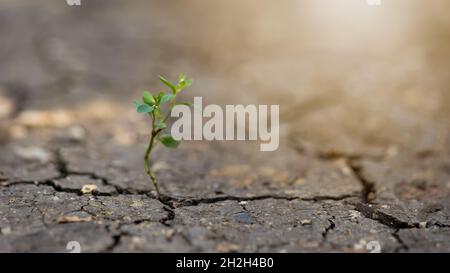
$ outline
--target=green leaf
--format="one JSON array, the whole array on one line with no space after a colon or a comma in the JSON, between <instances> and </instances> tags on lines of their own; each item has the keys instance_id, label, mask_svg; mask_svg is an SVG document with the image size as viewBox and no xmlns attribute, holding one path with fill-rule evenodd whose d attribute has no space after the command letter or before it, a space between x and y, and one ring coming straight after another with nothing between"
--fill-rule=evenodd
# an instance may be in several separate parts
<instances>
[{"instance_id":1,"label":"green leaf","mask_svg":"<svg viewBox=\"0 0 450 273\"><path fill-rule=\"evenodd\" d=\"M162 122L158 122L160 123L156 124L156 128L159 129L163 129L167 128L167 127L166 123Z\"/></svg>"},{"instance_id":2,"label":"green leaf","mask_svg":"<svg viewBox=\"0 0 450 273\"><path fill-rule=\"evenodd\" d=\"M177 87L172 83L166 79L162 76L159 76L160 81L166 85L171 89L174 94L177 92Z\"/></svg>"},{"instance_id":3,"label":"green leaf","mask_svg":"<svg viewBox=\"0 0 450 273\"><path fill-rule=\"evenodd\" d=\"M167 94L163 95L161 99L160 104L163 104L170 101L174 100L176 97L176 95L174 94Z\"/></svg>"},{"instance_id":4,"label":"green leaf","mask_svg":"<svg viewBox=\"0 0 450 273\"><path fill-rule=\"evenodd\" d=\"M138 113L151 113L153 111L153 107L141 102L134 101L134 105Z\"/></svg>"},{"instance_id":5,"label":"green leaf","mask_svg":"<svg viewBox=\"0 0 450 273\"><path fill-rule=\"evenodd\" d=\"M143 102L151 106L152 106L156 103L155 99L153 95L147 91L145 91L142 98Z\"/></svg>"},{"instance_id":6,"label":"green leaf","mask_svg":"<svg viewBox=\"0 0 450 273\"><path fill-rule=\"evenodd\" d=\"M178 82L180 83L185 81L186 77L187 76L183 73L182 72L179 76L179 78Z\"/></svg>"},{"instance_id":7,"label":"green leaf","mask_svg":"<svg viewBox=\"0 0 450 273\"><path fill-rule=\"evenodd\" d=\"M172 136L167 134L168 135L162 135L160 138L161 143L168 148L174 148L178 147L179 143L179 141L175 140Z\"/></svg>"},{"instance_id":8,"label":"green leaf","mask_svg":"<svg viewBox=\"0 0 450 273\"><path fill-rule=\"evenodd\" d=\"M146 104L142 104L142 105L138 107L137 112L140 113L151 113L153 111L153 107L150 106Z\"/></svg>"},{"instance_id":9,"label":"green leaf","mask_svg":"<svg viewBox=\"0 0 450 273\"><path fill-rule=\"evenodd\" d=\"M192 79L186 79L186 75L184 74L180 74L177 86L177 93L188 87L190 87L192 85L193 81Z\"/></svg>"}]
</instances>

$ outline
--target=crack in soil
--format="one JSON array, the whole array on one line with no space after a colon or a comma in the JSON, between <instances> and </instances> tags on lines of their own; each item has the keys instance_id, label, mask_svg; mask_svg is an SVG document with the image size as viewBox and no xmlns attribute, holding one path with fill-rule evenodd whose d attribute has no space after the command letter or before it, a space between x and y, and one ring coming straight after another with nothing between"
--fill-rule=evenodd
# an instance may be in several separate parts
<instances>
[{"instance_id":1,"label":"crack in soil","mask_svg":"<svg viewBox=\"0 0 450 273\"><path fill-rule=\"evenodd\" d=\"M105 246L104 252L113 252L115 248L119 246L121 242L123 236L127 236L131 235L127 232L123 231L119 228L118 233L116 234L111 234L114 232L110 230L111 228L110 226L106 226L106 230L109 234L113 235L111 237L113 241L111 244L106 247Z\"/></svg>"},{"instance_id":2,"label":"crack in soil","mask_svg":"<svg viewBox=\"0 0 450 273\"><path fill-rule=\"evenodd\" d=\"M328 235L330 231L331 231L335 229L336 225L333 220L336 218L333 215L329 220L328 218L329 224L328 226L327 226L322 234L323 240L326 241Z\"/></svg>"},{"instance_id":3,"label":"crack in soil","mask_svg":"<svg viewBox=\"0 0 450 273\"><path fill-rule=\"evenodd\" d=\"M365 177L363 172L363 168L360 164L356 159L346 159L347 164L350 168L355 176L361 184L362 186L362 197L365 203L370 203L376 198L376 194L375 183L371 181Z\"/></svg>"},{"instance_id":4,"label":"crack in soil","mask_svg":"<svg viewBox=\"0 0 450 273\"><path fill-rule=\"evenodd\" d=\"M328 161L332 161L340 159L345 159L349 161L356 161L365 158L375 161L381 161L385 159L385 155L380 155L360 154L356 154L343 152L335 151L330 151L326 152L319 152L315 155L321 160Z\"/></svg>"},{"instance_id":5,"label":"crack in soil","mask_svg":"<svg viewBox=\"0 0 450 273\"><path fill-rule=\"evenodd\" d=\"M175 210L168 206L164 206L163 209L167 212L167 216L159 220L160 223L166 226L172 226L173 221L175 218Z\"/></svg>"},{"instance_id":6,"label":"crack in soil","mask_svg":"<svg viewBox=\"0 0 450 273\"><path fill-rule=\"evenodd\" d=\"M351 170L356 179L359 181L362 186L362 190L361 195L365 203L371 203L376 197L376 191L375 184L364 176L363 169L360 163L360 159L367 158L374 161L381 161L385 159L385 156L381 155L355 154L351 154L342 152L334 151L330 152L321 152L317 153L316 157L320 160L329 161L333 161L343 159L345 163Z\"/></svg>"},{"instance_id":7,"label":"crack in soil","mask_svg":"<svg viewBox=\"0 0 450 273\"><path fill-rule=\"evenodd\" d=\"M404 243L404 242L401 238L398 233L400 230L399 228L392 233L393 238L398 242L400 246L393 251L396 253L397 253L403 250L406 251L410 248Z\"/></svg>"},{"instance_id":8,"label":"crack in soil","mask_svg":"<svg viewBox=\"0 0 450 273\"><path fill-rule=\"evenodd\" d=\"M431 227L446 228L450 228L450 224L444 224L437 222L437 223L429 224L428 223L426 227L428 228Z\"/></svg>"},{"instance_id":9,"label":"crack in soil","mask_svg":"<svg viewBox=\"0 0 450 273\"><path fill-rule=\"evenodd\" d=\"M172 208L178 208L183 207L196 206L202 204L211 204L226 201L251 201L271 199L280 200L285 200L289 201L298 200L311 202L328 201L326 200L335 201L340 201L351 198L355 198L359 196L354 195L328 196L319 196L308 198L303 198L295 196L291 196L277 195L267 194L269 195L250 196L246 197L244 196L240 196L224 195L215 197L205 198L179 198L173 197L166 195L160 196L160 201L165 204Z\"/></svg>"}]
</instances>

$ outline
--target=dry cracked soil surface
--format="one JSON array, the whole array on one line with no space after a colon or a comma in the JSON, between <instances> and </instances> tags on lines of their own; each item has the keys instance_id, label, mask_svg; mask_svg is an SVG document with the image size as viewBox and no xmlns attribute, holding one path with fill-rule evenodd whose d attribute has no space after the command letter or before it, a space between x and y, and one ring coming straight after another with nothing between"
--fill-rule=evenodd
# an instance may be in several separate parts
<instances>
[{"instance_id":1,"label":"dry cracked soil surface","mask_svg":"<svg viewBox=\"0 0 450 273\"><path fill-rule=\"evenodd\" d=\"M79 241L82 252L367 252L367 242L378 241L383 252L450 252L450 166L449 53L445 49L449 41L450 24L431 11L416 18L414 13L393 21L389 29L371 25L377 50L367 53L367 39L356 40L349 46L317 33L314 16L300 16L309 6L294 12L293 2L275 6L269 1L257 2L264 15L253 10L254 0L238 6L234 4L173 1L84 1L82 7L67 7L63 1L1 1L0 13L0 252L67 252L66 246L69 241ZM182 96L189 101L194 95L203 96L205 103L280 104L280 148L272 153L259 152L259 143L188 141L175 150L156 149L152 160L164 195L158 199L143 169L143 154L147 139L148 121L135 113L131 103L144 89L161 88L155 76L162 73L173 79L181 71L194 77L196 84ZM344 35L355 27L342 24L337 31ZM436 0L436 11L448 4ZM96 185L92 192L85 185ZM386 12L387 20L395 15ZM421 1L408 1L419 6Z\"/></svg>"}]
</instances>

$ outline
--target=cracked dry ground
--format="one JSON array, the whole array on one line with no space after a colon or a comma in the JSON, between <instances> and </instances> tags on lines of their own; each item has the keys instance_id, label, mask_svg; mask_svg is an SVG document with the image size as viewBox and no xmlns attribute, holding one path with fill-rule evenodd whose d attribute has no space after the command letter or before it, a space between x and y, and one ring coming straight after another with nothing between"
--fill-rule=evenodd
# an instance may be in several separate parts
<instances>
[{"instance_id":1,"label":"cracked dry ground","mask_svg":"<svg viewBox=\"0 0 450 273\"><path fill-rule=\"evenodd\" d=\"M63 252L68 241L80 241L83 251L188 251L250 252L259 251L291 252L304 251L327 251L366 252L365 245L368 241L379 240L383 251L448 251L450 234L448 186L450 161L448 157L437 155L404 156L389 154L382 157L300 152L285 146L266 157L259 154L257 144L184 143L177 151L157 150L158 159L153 166L158 170L163 191L169 194L161 201L156 199L151 184L142 169L142 143L126 142L111 135L109 126L117 126L103 121L102 125L32 130L24 137L9 141L1 148L0 245L2 251L40 251ZM81 194L81 188L87 184L94 184L98 189L91 194Z\"/></svg>"},{"instance_id":2,"label":"cracked dry ground","mask_svg":"<svg viewBox=\"0 0 450 273\"><path fill-rule=\"evenodd\" d=\"M0 252L65 252L68 241L79 241L83 252L330 252L367 252L366 243L378 240L383 252L450 251L450 161L448 67L441 56L424 60L421 54L439 47L417 39L417 50L404 50L403 41L393 41L389 49L370 56L356 48L350 53L325 47L319 57L314 46L297 51L287 46L282 51L268 39L262 49L258 42L235 40L233 34L211 32L209 28L234 27L227 18L239 11L247 15L254 10L250 4L220 5L224 16L200 18L185 16L171 4L149 1L117 2L95 1L76 13L49 0L49 5L31 4L26 1L5 1L0 11L1 55L0 80ZM160 85L151 77L160 73L171 76L183 71L195 77L195 85L183 95L185 100L201 94L206 103L281 104L281 135L279 151L261 154L257 142L185 142L176 150L156 149L153 162L165 196L159 201L143 168L143 153L147 138L146 120L134 113L130 102L143 90ZM195 10L215 10L216 6L201 2L188 4ZM283 6L257 2L260 7L272 6L274 12L289 17ZM96 185L97 190L88 195L80 190L86 185ZM196 31L200 27L211 35L199 41ZM258 34L248 28L240 37ZM236 22L245 23L244 16L232 16ZM422 27L432 19L423 17ZM176 18L169 25L163 18ZM314 35L305 30L305 35L314 40ZM16 78L19 70L27 77ZM289 33L277 39L291 39ZM377 75L376 81L366 74ZM165 33L156 37L150 33Z\"/></svg>"}]
</instances>

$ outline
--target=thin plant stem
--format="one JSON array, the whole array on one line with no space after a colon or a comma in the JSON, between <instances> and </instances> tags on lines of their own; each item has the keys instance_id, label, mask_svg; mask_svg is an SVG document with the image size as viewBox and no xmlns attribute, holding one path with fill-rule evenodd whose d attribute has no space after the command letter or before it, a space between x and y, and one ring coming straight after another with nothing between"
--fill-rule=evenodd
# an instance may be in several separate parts
<instances>
[{"instance_id":1,"label":"thin plant stem","mask_svg":"<svg viewBox=\"0 0 450 273\"><path fill-rule=\"evenodd\" d=\"M144 158L144 165L145 171L150 178L154 186L157 193L158 199L160 196L160 192L156 176L151 170L150 165L150 157L152 150L154 146L155 140L157 136L161 130L155 130L155 116L152 112L151 116L152 120L152 131L149 143L146 150Z\"/></svg>"}]
</instances>

